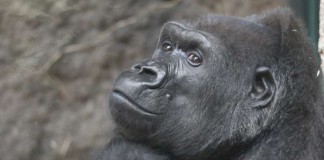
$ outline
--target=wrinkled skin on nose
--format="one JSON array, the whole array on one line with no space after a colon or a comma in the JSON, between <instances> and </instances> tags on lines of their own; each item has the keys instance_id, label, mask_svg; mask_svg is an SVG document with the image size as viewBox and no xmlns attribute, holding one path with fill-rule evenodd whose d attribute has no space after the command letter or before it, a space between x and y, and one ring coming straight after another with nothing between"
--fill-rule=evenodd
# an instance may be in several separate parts
<instances>
[{"instance_id":1,"label":"wrinkled skin on nose","mask_svg":"<svg viewBox=\"0 0 324 160\"><path fill-rule=\"evenodd\" d=\"M156 89L160 87L166 79L167 73L167 69L166 65L163 64L154 60L150 60L148 61L142 62L135 64L132 68L133 73L136 73L133 75L139 79L133 82L135 83L139 83L139 85L142 85L148 88L149 89Z\"/></svg>"}]
</instances>

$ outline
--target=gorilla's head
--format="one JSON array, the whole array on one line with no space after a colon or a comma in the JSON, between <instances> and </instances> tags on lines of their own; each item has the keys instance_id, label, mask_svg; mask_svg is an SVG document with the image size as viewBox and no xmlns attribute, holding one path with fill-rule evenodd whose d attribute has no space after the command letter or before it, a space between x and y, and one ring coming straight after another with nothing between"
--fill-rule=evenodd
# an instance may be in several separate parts
<instances>
[{"instance_id":1,"label":"gorilla's head","mask_svg":"<svg viewBox=\"0 0 324 160\"><path fill-rule=\"evenodd\" d=\"M161 30L156 50L151 58L136 64L128 70L121 73L115 82L114 88L109 99L110 110L120 132L130 139L137 141L143 141L150 145L161 147L168 152L179 155L202 155L207 156L211 153L220 155L247 146L257 139L261 139L272 132L277 132L277 127L294 122L290 116L291 112L298 116L307 116L309 110L300 107L306 98L309 102L317 98L310 92L320 92L316 85L306 87L304 83L319 84L316 75L318 68L308 40L298 21L286 10L277 10L260 16L253 16L245 18L239 18L223 16L205 16L195 20L166 23Z\"/></svg>"}]
</instances>

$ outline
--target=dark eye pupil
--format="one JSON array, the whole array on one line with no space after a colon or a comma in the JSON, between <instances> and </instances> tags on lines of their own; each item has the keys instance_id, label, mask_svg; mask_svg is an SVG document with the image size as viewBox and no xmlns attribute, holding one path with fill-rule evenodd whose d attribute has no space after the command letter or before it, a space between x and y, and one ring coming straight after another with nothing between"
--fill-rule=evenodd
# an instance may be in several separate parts
<instances>
[{"instance_id":1,"label":"dark eye pupil","mask_svg":"<svg viewBox=\"0 0 324 160\"><path fill-rule=\"evenodd\" d=\"M162 50L165 52L169 52L173 50L173 46L172 48L171 44L167 43L164 43L162 46Z\"/></svg>"},{"instance_id":2,"label":"dark eye pupil","mask_svg":"<svg viewBox=\"0 0 324 160\"><path fill-rule=\"evenodd\" d=\"M200 58L194 54L191 53L191 55L190 53L188 58L191 62L196 63L200 63Z\"/></svg>"}]
</instances>

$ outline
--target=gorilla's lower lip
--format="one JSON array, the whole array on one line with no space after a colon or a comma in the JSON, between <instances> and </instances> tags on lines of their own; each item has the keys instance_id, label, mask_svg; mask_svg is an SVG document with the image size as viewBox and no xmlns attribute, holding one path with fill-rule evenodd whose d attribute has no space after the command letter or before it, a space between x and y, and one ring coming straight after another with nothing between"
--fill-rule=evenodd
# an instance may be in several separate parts
<instances>
[{"instance_id":1,"label":"gorilla's lower lip","mask_svg":"<svg viewBox=\"0 0 324 160\"><path fill-rule=\"evenodd\" d=\"M134 109L143 113L144 112L146 114L155 115L159 115L159 113L153 112L149 110L146 109L140 105L135 102L124 93L118 90L113 90L112 94L117 96L121 98L125 101L129 103L130 103L130 107L132 107Z\"/></svg>"}]
</instances>

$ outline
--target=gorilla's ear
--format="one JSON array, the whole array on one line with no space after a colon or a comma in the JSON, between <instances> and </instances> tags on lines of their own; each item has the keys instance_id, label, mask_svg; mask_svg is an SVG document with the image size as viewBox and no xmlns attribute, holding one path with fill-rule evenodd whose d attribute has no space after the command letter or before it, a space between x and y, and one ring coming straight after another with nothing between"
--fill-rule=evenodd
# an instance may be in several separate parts
<instances>
[{"instance_id":1,"label":"gorilla's ear","mask_svg":"<svg viewBox=\"0 0 324 160\"><path fill-rule=\"evenodd\" d=\"M275 82L272 74L269 68L267 67L260 67L256 69L254 76L252 80L252 84L251 89L249 95L251 102L251 106L255 108L260 108L268 106L272 100L275 94L276 88Z\"/></svg>"}]
</instances>

